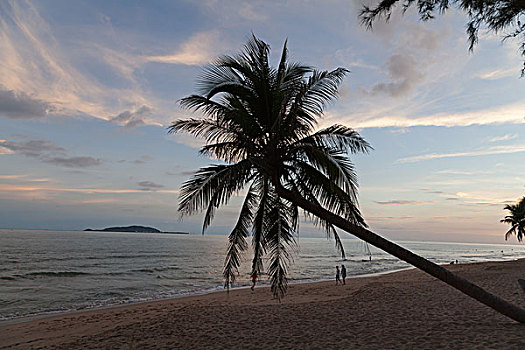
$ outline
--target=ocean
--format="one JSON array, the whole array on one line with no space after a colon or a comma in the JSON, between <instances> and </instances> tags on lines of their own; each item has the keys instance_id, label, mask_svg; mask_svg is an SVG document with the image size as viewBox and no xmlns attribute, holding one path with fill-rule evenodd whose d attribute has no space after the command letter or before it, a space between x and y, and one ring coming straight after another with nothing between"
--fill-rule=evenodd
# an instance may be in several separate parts
<instances>
[{"instance_id":1,"label":"ocean","mask_svg":"<svg viewBox=\"0 0 525 350\"><path fill-rule=\"evenodd\" d=\"M27 230L0 230L0 321L24 317L96 308L129 303L206 293L223 289L222 271L227 243L227 235L193 235ZM371 246L372 261L368 261L367 246L357 239L342 239L348 258L344 262L334 247L334 241L323 238L311 238L299 237L289 270L290 283L326 280L334 277L335 266L345 263L349 277L393 271L411 266ZM525 245L418 242L396 242L438 264L445 264L456 260L460 263L512 260L525 257ZM249 285L250 256L247 254L234 287L245 287ZM267 284L263 275L261 284Z\"/></svg>"}]
</instances>

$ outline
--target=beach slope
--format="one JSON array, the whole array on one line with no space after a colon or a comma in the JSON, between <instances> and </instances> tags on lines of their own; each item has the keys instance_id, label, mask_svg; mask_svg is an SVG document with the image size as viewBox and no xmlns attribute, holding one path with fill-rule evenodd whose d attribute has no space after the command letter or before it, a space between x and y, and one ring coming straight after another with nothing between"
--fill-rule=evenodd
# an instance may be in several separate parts
<instances>
[{"instance_id":1,"label":"beach slope","mask_svg":"<svg viewBox=\"0 0 525 350\"><path fill-rule=\"evenodd\" d=\"M327 282L291 285L285 298L280 304L273 300L268 288L256 288L254 293L248 289L145 303L92 311L66 314L18 323L0 325L0 349L93 349L97 348L156 349L234 349L337 349L525 349L525 325L519 324L499 314L441 282L417 270L408 270L380 276L348 279L346 286L337 286L332 282ZM525 294L516 280L525 277L525 259L516 261L450 265L451 270L511 302L525 308Z\"/></svg>"}]
</instances>

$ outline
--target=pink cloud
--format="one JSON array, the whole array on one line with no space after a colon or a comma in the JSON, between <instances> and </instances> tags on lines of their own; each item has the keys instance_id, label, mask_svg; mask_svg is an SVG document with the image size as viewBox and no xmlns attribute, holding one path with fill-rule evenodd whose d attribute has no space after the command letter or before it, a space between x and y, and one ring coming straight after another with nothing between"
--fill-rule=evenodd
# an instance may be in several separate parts
<instances>
[{"instance_id":1,"label":"pink cloud","mask_svg":"<svg viewBox=\"0 0 525 350\"><path fill-rule=\"evenodd\" d=\"M432 203L434 202L428 201L423 201L403 200L392 200L390 201L375 201L375 203L382 205L422 205Z\"/></svg>"}]
</instances>

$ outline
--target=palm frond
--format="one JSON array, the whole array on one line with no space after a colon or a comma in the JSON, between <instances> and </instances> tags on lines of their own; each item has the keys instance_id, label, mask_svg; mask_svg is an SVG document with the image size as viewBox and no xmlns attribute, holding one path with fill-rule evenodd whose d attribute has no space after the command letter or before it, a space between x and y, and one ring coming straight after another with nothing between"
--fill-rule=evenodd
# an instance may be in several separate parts
<instances>
[{"instance_id":1,"label":"palm frond","mask_svg":"<svg viewBox=\"0 0 525 350\"><path fill-rule=\"evenodd\" d=\"M199 151L200 154L207 156L213 156L226 162L231 163L243 160L247 157L248 148L245 144L233 141L224 142L207 145L203 146Z\"/></svg>"},{"instance_id":2,"label":"palm frond","mask_svg":"<svg viewBox=\"0 0 525 350\"><path fill-rule=\"evenodd\" d=\"M306 138L300 142L311 142L317 145L336 149L347 152L356 153L367 153L374 148L366 141L354 130L342 125L336 124L321 130Z\"/></svg>"},{"instance_id":3,"label":"palm frond","mask_svg":"<svg viewBox=\"0 0 525 350\"><path fill-rule=\"evenodd\" d=\"M250 175L251 165L250 161L242 161L238 163L230 165L214 165L200 169L187 181L181 186L181 193L179 199L179 210L182 215L189 215L211 207L217 207L228 202L229 198L235 193L242 189L245 184L248 180ZM214 213L207 213L204 226L205 228L210 221Z\"/></svg>"},{"instance_id":4,"label":"palm frond","mask_svg":"<svg viewBox=\"0 0 525 350\"><path fill-rule=\"evenodd\" d=\"M287 57L288 53L287 46L287 40L286 38L281 55L280 64L279 62L277 77L277 82L280 84L286 71L287 65Z\"/></svg>"},{"instance_id":5,"label":"palm frond","mask_svg":"<svg viewBox=\"0 0 525 350\"><path fill-rule=\"evenodd\" d=\"M223 273L224 279L225 279L224 286L229 290L230 285L234 283L239 270L241 254L248 248L246 238L248 237L253 220L255 207L256 209L259 196L252 185L247 193L236 224L229 236L229 242L226 254Z\"/></svg>"},{"instance_id":6,"label":"palm frond","mask_svg":"<svg viewBox=\"0 0 525 350\"><path fill-rule=\"evenodd\" d=\"M352 163L345 154L332 148L320 147L316 147L311 144L298 144L289 152L297 159L293 159L289 162L292 164L296 161L306 161L329 178L336 185L341 188L351 197L352 201L357 201L357 177Z\"/></svg>"},{"instance_id":7,"label":"palm frond","mask_svg":"<svg viewBox=\"0 0 525 350\"><path fill-rule=\"evenodd\" d=\"M230 111L227 106L220 103L209 99L203 96L197 95L191 95L180 100L180 106L185 109L193 111L201 110L205 115L217 118L217 117L227 115Z\"/></svg>"},{"instance_id":8,"label":"palm frond","mask_svg":"<svg viewBox=\"0 0 525 350\"><path fill-rule=\"evenodd\" d=\"M208 140L230 140L239 137L235 130L233 130L226 125L222 125L215 120L205 119L190 118L188 119L175 121L168 129L168 133L185 132L199 138L204 138Z\"/></svg>"},{"instance_id":9,"label":"palm frond","mask_svg":"<svg viewBox=\"0 0 525 350\"><path fill-rule=\"evenodd\" d=\"M277 81L280 83L280 90L287 93L292 93L296 92L298 86L301 86L304 77L313 71L312 67L295 62L291 63L287 63L283 73L280 80Z\"/></svg>"},{"instance_id":10,"label":"palm frond","mask_svg":"<svg viewBox=\"0 0 525 350\"><path fill-rule=\"evenodd\" d=\"M321 228L326 232L327 238L334 238L336 248L339 252L343 260L346 259L345 251L335 226L329 222L311 214L305 211L305 216L311 220L314 225ZM287 181L292 190L296 193L300 193L302 196L318 206L322 206L310 188L301 181Z\"/></svg>"},{"instance_id":11,"label":"palm frond","mask_svg":"<svg viewBox=\"0 0 525 350\"><path fill-rule=\"evenodd\" d=\"M224 84L234 84L240 87L247 87L243 82L242 75L238 74L231 66L228 62L236 62L235 58L228 56L222 56L215 61L214 64L208 65L204 67L203 72L197 82L197 89L205 98L209 99L215 95L212 91Z\"/></svg>"},{"instance_id":12,"label":"palm frond","mask_svg":"<svg viewBox=\"0 0 525 350\"><path fill-rule=\"evenodd\" d=\"M342 68L338 68L332 71L314 71L306 86L306 91L301 100L301 108L316 116L321 115L327 104L338 96L338 87L349 70Z\"/></svg>"},{"instance_id":13,"label":"palm frond","mask_svg":"<svg viewBox=\"0 0 525 350\"><path fill-rule=\"evenodd\" d=\"M505 233L505 240L509 240L507 239L512 236L512 235L517 233L518 231L518 225L516 224L514 225L512 225L510 229Z\"/></svg>"},{"instance_id":14,"label":"palm frond","mask_svg":"<svg viewBox=\"0 0 525 350\"><path fill-rule=\"evenodd\" d=\"M251 94L252 90L243 83L235 82L223 82L225 83L218 84L209 91L206 98L210 99L216 95L222 93L230 94L239 96Z\"/></svg>"},{"instance_id":15,"label":"palm frond","mask_svg":"<svg viewBox=\"0 0 525 350\"><path fill-rule=\"evenodd\" d=\"M252 262L251 274L256 273L259 275L263 269L263 265L262 258L265 252L264 236L265 230L265 221L269 208L269 181L266 177L261 179L256 179L254 182L258 187L260 195L259 205L256 212L253 222L253 233L252 244L254 252L254 256Z\"/></svg>"},{"instance_id":16,"label":"palm frond","mask_svg":"<svg viewBox=\"0 0 525 350\"><path fill-rule=\"evenodd\" d=\"M365 222L361 215L356 203L353 201L352 196L339 187L324 174L308 163L299 161L294 163L294 167L293 171L297 182L302 184L302 188L309 188L311 192L323 207L343 217L353 223L360 226L367 227Z\"/></svg>"},{"instance_id":17,"label":"palm frond","mask_svg":"<svg viewBox=\"0 0 525 350\"><path fill-rule=\"evenodd\" d=\"M271 283L271 290L275 298L279 300L285 294L287 287L287 272L291 257L288 251L289 246L294 243L294 234L289 219L291 215L290 210L276 194L272 194L271 199L272 207L267 216L268 221L268 230L265 236L265 240L269 255L269 260L268 273Z\"/></svg>"}]
</instances>

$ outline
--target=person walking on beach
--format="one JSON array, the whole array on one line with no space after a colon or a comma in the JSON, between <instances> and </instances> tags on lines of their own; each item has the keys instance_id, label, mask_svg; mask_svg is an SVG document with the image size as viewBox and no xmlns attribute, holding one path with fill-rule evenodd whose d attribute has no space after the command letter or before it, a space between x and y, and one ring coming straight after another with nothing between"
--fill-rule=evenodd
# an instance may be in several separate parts
<instances>
[{"instance_id":1,"label":"person walking on beach","mask_svg":"<svg viewBox=\"0 0 525 350\"><path fill-rule=\"evenodd\" d=\"M347 284L346 283L345 281L347 272L346 273L346 269L344 265L341 265L341 274L343 285Z\"/></svg>"},{"instance_id":2,"label":"person walking on beach","mask_svg":"<svg viewBox=\"0 0 525 350\"><path fill-rule=\"evenodd\" d=\"M336 285L339 285L337 284L342 283L340 279L340 273L339 266L336 266Z\"/></svg>"},{"instance_id":3,"label":"person walking on beach","mask_svg":"<svg viewBox=\"0 0 525 350\"><path fill-rule=\"evenodd\" d=\"M253 291L256 284L257 278L258 277L257 272L254 271L251 276L252 280L252 284L251 289Z\"/></svg>"}]
</instances>

